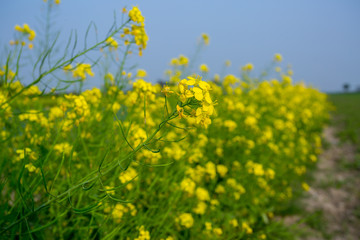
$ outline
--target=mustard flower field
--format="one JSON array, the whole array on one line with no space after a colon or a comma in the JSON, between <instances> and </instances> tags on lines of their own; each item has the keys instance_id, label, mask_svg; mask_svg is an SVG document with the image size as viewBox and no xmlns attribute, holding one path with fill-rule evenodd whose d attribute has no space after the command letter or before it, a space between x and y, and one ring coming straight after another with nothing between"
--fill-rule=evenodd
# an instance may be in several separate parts
<instances>
[{"instance_id":1,"label":"mustard flower field","mask_svg":"<svg viewBox=\"0 0 360 240\"><path fill-rule=\"evenodd\" d=\"M241 74L209 76L209 67L205 63L191 70L192 60L182 54L170 60L166 83L154 84L147 76L146 70L128 68L126 64L128 56L141 56L146 49L148 40L145 19L137 6L122 9L119 17L122 21L113 26L106 36L100 36L97 42L80 50L76 48L76 39L73 35L66 44L58 46L57 38L47 32L35 32L30 25L21 23L15 26L14 33L0 71L0 239L256 239L291 239L291 235L276 217L287 203L309 189L306 177L307 171L315 166L322 147L320 134L329 117L329 106L326 95L304 84L292 82L292 70L279 68L283 57L277 53L270 57L272 77L268 77L267 72L257 78L252 74L253 66L250 62L241 68ZM90 78L103 82L101 88L84 89L83 84ZM197 46L206 47L212 39L203 33ZM48 0L44 2L52 12L61 2ZM25 71L24 65L30 66L30 75ZM31 81L24 83L24 79L30 77Z\"/></svg>"}]
</instances>

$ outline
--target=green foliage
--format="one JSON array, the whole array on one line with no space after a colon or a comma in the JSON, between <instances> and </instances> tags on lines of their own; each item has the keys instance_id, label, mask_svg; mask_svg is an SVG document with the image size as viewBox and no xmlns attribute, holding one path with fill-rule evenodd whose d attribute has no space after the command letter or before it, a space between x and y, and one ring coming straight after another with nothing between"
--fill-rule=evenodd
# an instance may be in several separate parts
<instances>
[{"instance_id":1,"label":"green foliage","mask_svg":"<svg viewBox=\"0 0 360 240\"><path fill-rule=\"evenodd\" d=\"M335 107L336 117L334 120L337 125L340 126L339 137L344 141L350 141L357 144L360 143L360 93L342 93L340 94L329 94L329 100L333 103Z\"/></svg>"}]
</instances>

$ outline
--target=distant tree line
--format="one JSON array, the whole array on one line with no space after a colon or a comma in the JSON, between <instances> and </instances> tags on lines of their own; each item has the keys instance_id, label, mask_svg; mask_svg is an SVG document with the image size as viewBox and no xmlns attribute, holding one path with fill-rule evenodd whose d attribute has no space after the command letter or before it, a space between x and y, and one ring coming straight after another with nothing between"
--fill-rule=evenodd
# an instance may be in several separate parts
<instances>
[{"instance_id":1,"label":"distant tree line","mask_svg":"<svg viewBox=\"0 0 360 240\"><path fill-rule=\"evenodd\" d=\"M343 86L343 92L347 93L350 92L350 84L346 83L344 83ZM358 85L355 90L355 92L360 92L360 85Z\"/></svg>"}]
</instances>

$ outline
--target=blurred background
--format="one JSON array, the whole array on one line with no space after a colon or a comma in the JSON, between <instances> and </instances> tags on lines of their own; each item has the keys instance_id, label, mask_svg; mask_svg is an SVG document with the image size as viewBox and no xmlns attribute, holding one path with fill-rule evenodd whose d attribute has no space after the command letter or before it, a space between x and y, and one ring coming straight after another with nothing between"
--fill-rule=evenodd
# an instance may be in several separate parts
<instances>
[{"instance_id":1,"label":"blurred background","mask_svg":"<svg viewBox=\"0 0 360 240\"><path fill-rule=\"evenodd\" d=\"M202 52L198 60L198 64L206 63L210 70L210 76L221 72L226 60L230 60L231 64L226 73L238 74L241 67L249 62L255 65L253 76L257 76L269 66L275 53L280 53L283 57L282 68L291 63L294 74L292 79L296 82L303 80L307 84L325 92L360 91L360 77L358 72L360 60L360 1L356 0L337 1L333 0L324 0L312 1L308 0L296 1L279 0L275 1L210 1L198 0L166 1L162 0L156 1L80 0L73 1L63 0L54 12L55 16L52 28L61 31L60 39L66 43L72 29L77 31L81 43L89 24L92 20L97 26L100 39L104 38L114 21L114 14L120 17L122 8L137 5L145 17L145 28L150 39L142 57L133 54L132 61L148 72L148 81L156 82L164 78L164 72L169 66L170 59L181 54L190 57L194 54L201 33L207 33L210 37L210 44ZM13 37L15 24L27 23L36 30L45 16L45 5L42 0L15 0L11 1L3 1L0 10L0 39L1 53ZM102 80L93 78L88 80L88 86L101 86ZM0 54L3 63L6 56ZM90 34L90 38L94 38L94 34Z\"/></svg>"}]
</instances>

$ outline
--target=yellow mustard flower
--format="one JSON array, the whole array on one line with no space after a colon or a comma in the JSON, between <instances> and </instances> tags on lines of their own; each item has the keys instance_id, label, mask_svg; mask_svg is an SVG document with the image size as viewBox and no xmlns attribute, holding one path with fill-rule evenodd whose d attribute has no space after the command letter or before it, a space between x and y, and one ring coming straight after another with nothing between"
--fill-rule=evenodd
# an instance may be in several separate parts
<instances>
[{"instance_id":1,"label":"yellow mustard flower","mask_svg":"<svg viewBox=\"0 0 360 240\"><path fill-rule=\"evenodd\" d=\"M248 71L248 72L252 70L253 70L254 67L252 63L247 63L246 65L242 67L243 72L244 71Z\"/></svg>"},{"instance_id":2,"label":"yellow mustard flower","mask_svg":"<svg viewBox=\"0 0 360 240\"><path fill-rule=\"evenodd\" d=\"M110 37L106 39L106 42L109 46L110 51L115 50L118 48L118 42L112 37Z\"/></svg>"},{"instance_id":3,"label":"yellow mustard flower","mask_svg":"<svg viewBox=\"0 0 360 240\"><path fill-rule=\"evenodd\" d=\"M186 228L191 228L193 226L194 222L194 220L191 214L189 213L182 213L182 215L181 213L177 219L176 217L176 220L180 225L185 227Z\"/></svg>"},{"instance_id":4,"label":"yellow mustard flower","mask_svg":"<svg viewBox=\"0 0 360 240\"><path fill-rule=\"evenodd\" d=\"M212 229L212 223L210 222L205 222L205 228L207 231L211 231Z\"/></svg>"},{"instance_id":5,"label":"yellow mustard flower","mask_svg":"<svg viewBox=\"0 0 360 240\"><path fill-rule=\"evenodd\" d=\"M136 77L141 78L143 78L147 76L147 72L143 69L138 69L136 75Z\"/></svg>"},{"instance_id":6,"label":"yellow mustard flower","mask_svg":"<svg viewBox=\"0 0 360 240\"><path fill-rule=\"evenodd\" d=\"M274 56L274 61L279 62L283 61L282 60L282 55L278 53L277 52Z\"/></svg>"},{"instance_id":7,"label":"yellow mustard flower","mask_svg":"<svg viewBox=\"0 0 360 240\"><path fill-rule=\"evenodd\" d=\"M175 92L173 91L171 91L170 87L166 86L167 85L164 85L162 90L160 91L166 95L164 96L168 96L173 93Z\"/></svg>"},{"instance_id":8,"label":"yellow mustard flower","mask_svg":"<svg viewBox=\"0 0 360 240\"><path fill-rule=\"evenodd\" d=\"M181 190L185 191L186 192L190 195L194 195L193 194L195 190L196 185L194 181L193 181L189 178L185 178L181 181L180 186Z\"/></svg>"},{"instance_id":9,"label":"yellow mustard flower","mask_svg":"<svg viewBox=\"0 0 360 240\"><path fill-rule=\"evenodd\" d=\"M27 165L26 163L25 168L28 169L29 172L34 172L39 170L31 163L28 164Z\"/></svg>"},{"instance_id":10,"label":"yellow mustard flower","mask_svg":"<svg viewBox=\"0 0 360 240\"><path fill-rule=\"evenodd\" d=\"M129 11L128 15L131 20L138 23L144 23L144 17L143 17L141 12L137 6L133 6L133 8Z\"/></svg>"},{"instance_id":11,"label":"yellow mustard flower","mask_svg":"<svg viewBox=\"0 0 360 240\"><path fill-rule=\"evenodd\" d=\"M206 73L209 72L209 69L207 65L205 64L201 64L199 68L200 70L201 71Z\"/></svg>"},{"instance_id":12,"label":"yellow mustard flower","mask_svg":"<svg viewBox=\"0 0 360 240\"><path fill-rule=\"evenodd\" d=\"M201 215L205 214L206 208L207 208L207 204L205 202L201 201L199 202L198 202L197 206L193 209L194 213Z\"/></svg>"},{"instance_id":13,"label":"yellow mustard flower","mask_svg":"<svg viewBox=\"0 0 360 240\"><path fill-rule=\"evenodd\" d=\"M133 240L150 240L150 232L144 229L146 228L142 225L139 229L139 236Z\"/></svg>"},{"instance_id":14,"label":"yellow mustard flower","mask_svg":"<svg viewBox=\"0 0 360 240\"><path fill-rule=\"evenodd\" d=\"M235 228L239 226L238 221L234 218L235 219L232 219L228 222Z\"/></svg>"},{"instance_id":15,"label":"yellow mustard flower","mask_svg":"<svg viewBox=\"0 0 360 240\"><path fill-rule=\"evenodd\" d=\"M310 190L310 186L306 183L304 182L302 183L302 187L305 191L309 191Z\"/></svg>"},{"instance_id":16,"label":"yellow mustard flower","mask_svg":"<svg viewBox=\"0 0 360 240\"><path fill-rule=\"evenodd\" d=\"M224 233L223 232L221 228L214 228L213 231L215 235L220 236Z\"/></svg>"},{"instance_id":17,"label":"yellow mustard flower","mask_svg":"<svg viewBox=\"0 0 360 240\"><path fill-rule=\"evenodd\" d=\"M179 118L182 119L180 118L185 118L186 116L184 113L184 109L178 105L176 107L178 114Z\"/></svg>"},{"instance_id":18,"label":"yellow mustard flower","mask_svg":"<svg viewBox=\"0 0 360 240\"><path fill-rule=\"evenodd\" d=\"M225 177L226 173L227 175L228 169L225 165L219 164L216 166L217 170L217 171L221 177Z\"/></svg>"},{"instance_id":19,"label":"yellow mustard flower","mask_svg":"<svg viewBox=\"0 0 360 240\"><path fill-rule=\"evenodd\" d=\"M182 55L180 55L178 59L179 63L179 65L187 66L189 62L189 60L186 56Z\"/></svg>"},{"instance_id":20,"label":"yellow mustard flower","mask_svg":"<svg viewBox=\"0 0 360 240\"><path fill-rule=\"evenodd\" d=\"M94 76L94 73L92 72L91 65L89 64L83 63L79 63L81 64L77 64L76 68L72 70L73 75L71 75L75 78L80 78L84 80L86 78L86 74L92 77Z\"/></svg>"},{"instance_id":21,"label":"yellow mustard flower","mask_svg":"<svg viewBox=\"0 0 360 240\"><path fill-rule=\"evenodd\" d=\"M252 234L253 233L253 229L249 226L247 222L242 222L242 229L248 234Z\"/></svg>"},{"instance_id":22,"label":"yellow mustard flower","mask_svg":"<svg viewBox=\"0 0 360 240\"><path fill-rule=\"evenodd\" d=\"M209 201L210 199L209 193L208 192L205 188L199 187L196 190L196 194L197 198L201 201Z\"/></svg>"},{"instance_id":23,"label":"yellow mustard flower","mask_svg":"<svg viewBox=\"0 0 360 240\"><path fill-rule=\"evenodd\" d=\"M204 40L205 45L209 45L209 41L210 39L208 34L204 33L202 33L201 37L202 35L202 38L203 42Z\"/></svg>"}]
</instances>

